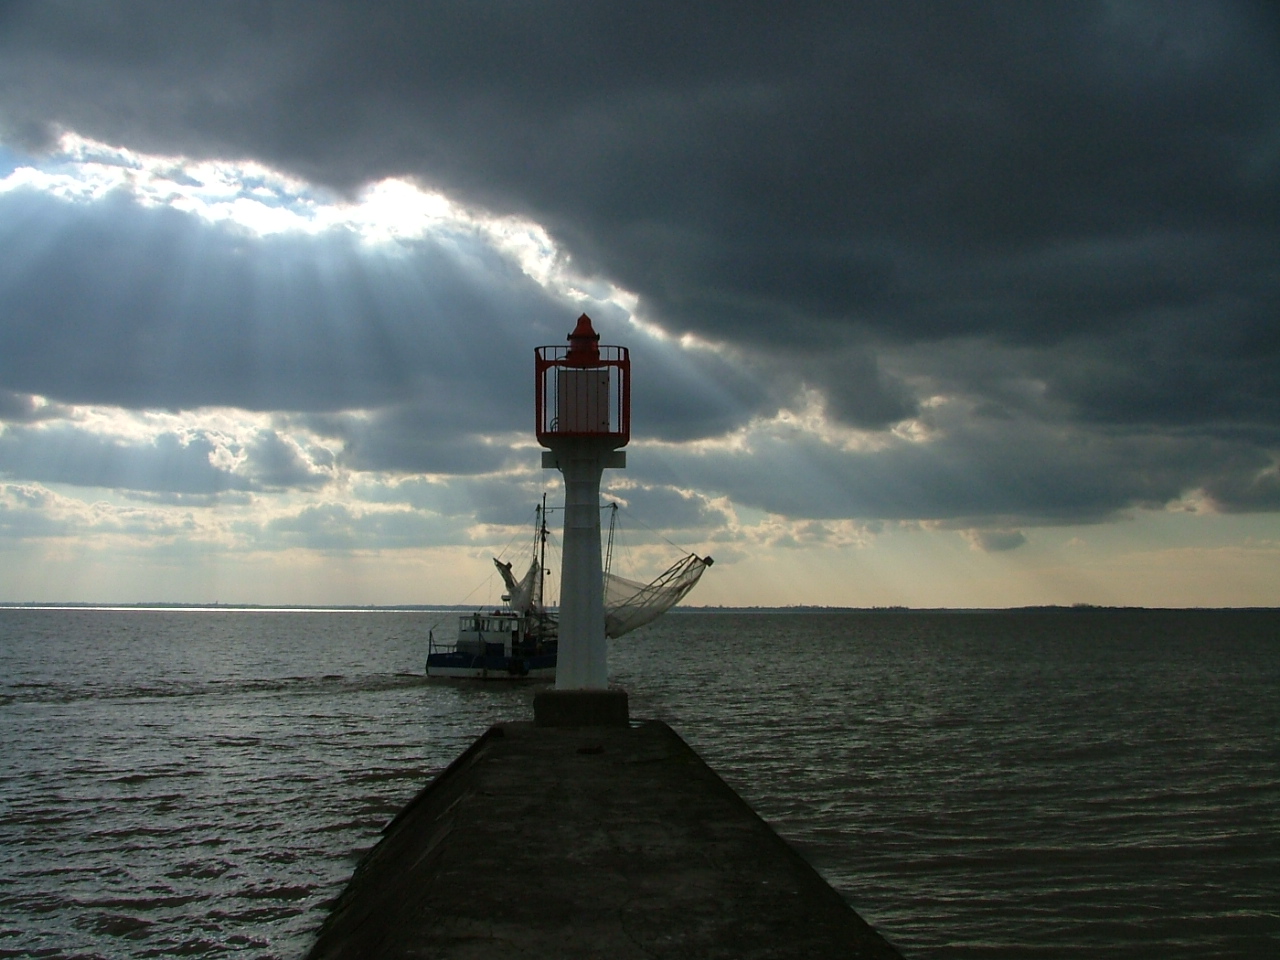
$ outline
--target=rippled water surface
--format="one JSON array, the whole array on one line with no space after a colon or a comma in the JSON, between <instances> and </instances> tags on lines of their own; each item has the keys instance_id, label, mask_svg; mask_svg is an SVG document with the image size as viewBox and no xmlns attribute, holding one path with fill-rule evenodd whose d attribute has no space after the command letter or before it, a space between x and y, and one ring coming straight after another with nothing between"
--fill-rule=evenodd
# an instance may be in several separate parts
<instances>
[{"instance_id":1,"label":"rippled water surface","mask_svg":"<svg viewBox=\"0 0 1280 960\"><path fill-rule=\"evenodd\" d=\"M675 614L612 646L613 678L631 691L633 715L667 720L909 958L974 957L1271 958L1280 948L1280 612L1082 611L997 613ZM0 609L0 957L301 956L358 858L400 806L493 721L528 718L534 688L426 681L420 676L432 613L122 611Z\"/></svg>"}]
</instances>

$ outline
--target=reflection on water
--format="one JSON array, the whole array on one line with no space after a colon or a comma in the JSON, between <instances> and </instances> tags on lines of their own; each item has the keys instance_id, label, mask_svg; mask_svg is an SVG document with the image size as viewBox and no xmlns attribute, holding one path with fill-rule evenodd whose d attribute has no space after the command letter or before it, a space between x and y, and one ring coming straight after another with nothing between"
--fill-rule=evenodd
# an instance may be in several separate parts
<instances>
[{"instance_id":1,"label":"reflection on water","mask_svg":"<svg viewBox=\"0 0 1280 960\"><path fill-rule=\"evenodd\" d=\"M633 714L668 721L908 957L1247 957L1280 955L1280 747L1280 614L1062 611L1000 614L677 614L612 645L613 674L631 693ZM533 687L428 682L420 677L431 614L0 610L0 956L300 955L361 854L403 803L493 721L529 717Z\"/></svg>"}]
</instances>

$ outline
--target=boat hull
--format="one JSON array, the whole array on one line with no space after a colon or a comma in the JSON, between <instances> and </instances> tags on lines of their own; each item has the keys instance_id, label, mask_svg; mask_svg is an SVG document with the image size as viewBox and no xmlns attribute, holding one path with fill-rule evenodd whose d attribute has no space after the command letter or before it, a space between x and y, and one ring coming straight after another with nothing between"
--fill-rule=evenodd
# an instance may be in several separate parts
<instances>
[{"instance_id":1,"label":"boat hull","mask_svg":"<svg viewBox=\"0 0 1280 960\"><path fill-rule=\"evenodd\" d=\"M498 681L555 680L557 658L555 654L546 654L538 656L515 656L475 655L453 652L431 653L427 658L426 675L431 678L473 679Z\"/></svg>"}]
</instances>

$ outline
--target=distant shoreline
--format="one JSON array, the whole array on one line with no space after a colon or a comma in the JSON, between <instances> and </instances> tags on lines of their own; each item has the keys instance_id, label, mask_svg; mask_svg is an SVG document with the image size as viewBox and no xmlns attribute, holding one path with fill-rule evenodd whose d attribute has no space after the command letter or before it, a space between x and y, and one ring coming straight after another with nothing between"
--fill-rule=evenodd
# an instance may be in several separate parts
<instances>
[{"instance_id":1,"label":"distant shoreline","mask_svg":"<svg viewBox=\"0 0 1280 960\"><path fill-rule=\"evenodd\" d=\"M1015 607L959 608L892 606L850 607L817 605L769 606L683 606L671 609L667 615L731 614L884 614L940 613L973 614L984 613L1126 611L1280 611L1280 606L1222 607L1169 607L1111 606L1079 603L1068 605L1035 605ZM331 612L336 613L473 611L487 605L463 604L336 605L320 605L147 602L124 603L94 602L0 601L0 610L184 611L195 612Z\"/></svg>"}]
</instances>

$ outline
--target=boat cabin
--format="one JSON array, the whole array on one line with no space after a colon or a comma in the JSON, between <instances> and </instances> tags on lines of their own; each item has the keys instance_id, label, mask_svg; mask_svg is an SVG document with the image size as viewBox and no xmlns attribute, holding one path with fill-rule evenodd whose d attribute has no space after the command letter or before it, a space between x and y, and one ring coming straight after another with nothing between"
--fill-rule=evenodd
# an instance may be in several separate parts
<instances>
[{"instance_id":1,"label":"boat cabin","mask_svg":"<svg viewBox=\"0 0 1280 960\"><path fill-rule=\"evenodd\" d=\"M531 625L530 618L498 611L489 614L479 613L464 615L459 620L457 652L475 656L509 656L527 646L531 636Z\"/></svg>"}]
</instances>

